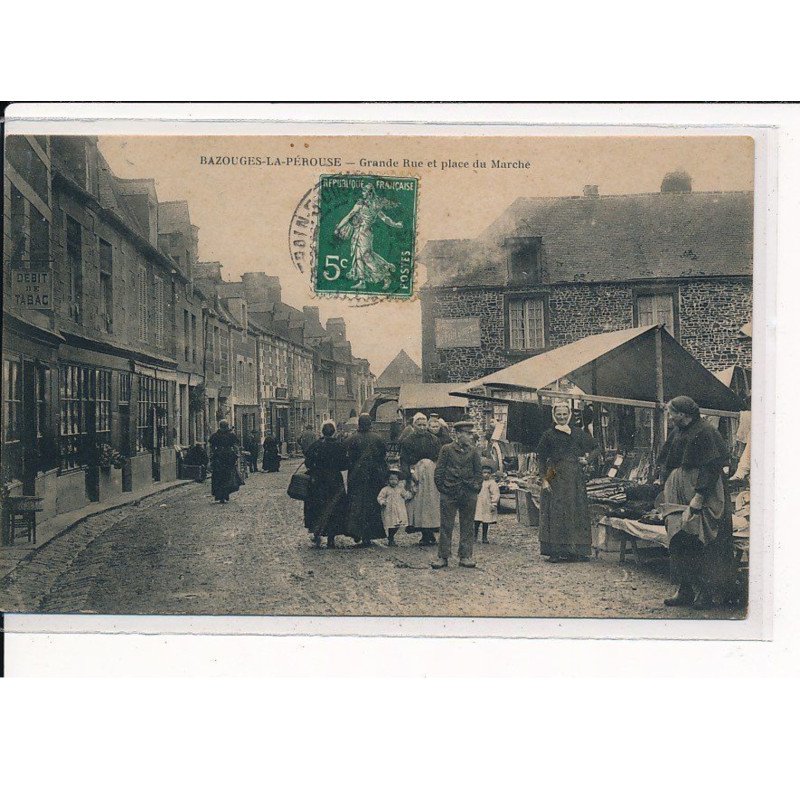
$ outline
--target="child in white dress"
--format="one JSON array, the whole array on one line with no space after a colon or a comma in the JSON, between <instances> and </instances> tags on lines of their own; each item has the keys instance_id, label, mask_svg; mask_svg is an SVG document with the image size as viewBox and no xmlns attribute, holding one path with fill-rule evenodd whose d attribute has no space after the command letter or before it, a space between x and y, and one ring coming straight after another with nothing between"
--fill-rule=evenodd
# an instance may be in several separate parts
<instances>
[{"instance_id":1,"label":"child in white dress","mask_svg":"<svg viewBox=\"0 0 800 800\"><path fill-rule=\"evenodd\" d=\"M395 535L399 528L405 529L408 525L408 519L406 507L406 501L413 497L413 493L407 490L400 482L400 468L392 467L389 471L388 484L379 492L377 500L381 508L382 517L385 530L388 536L388 546L395 547Z\"/></svg>"},{"instance_id":2,"label":"child in white dress","mask_svg":"<svg viewBox=\"0 0 800 800\"><path fill-rule=\"evenodd\" d=\"M493 476L493 466L484 463L482 468L483 482L476 502L474 537L477 542L479 533L482 527L482 543L488 543L488 535L489 525L496 523L498 518L498 508L500 496L499 487Z\"/></svg>"}]
</instances>

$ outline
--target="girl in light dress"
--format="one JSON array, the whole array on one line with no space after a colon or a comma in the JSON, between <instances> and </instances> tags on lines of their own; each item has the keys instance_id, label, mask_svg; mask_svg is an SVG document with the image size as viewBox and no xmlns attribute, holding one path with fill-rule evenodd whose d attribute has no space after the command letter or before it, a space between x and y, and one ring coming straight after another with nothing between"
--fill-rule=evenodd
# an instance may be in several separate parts
<instances>
[{"instance_id":1,"label":"girl in light dress","mask_svg":"<svg viewBox=\"0 0 800 800\"><path fill-rule=\"evenodd\" d=\"M401 470L395 466L389 469L388 485L379 492L377 500L381 510L384 527L388 537L388 546L392 547L396 546L395 535L399 529L405 530L408 525L408 517L405 502L413 497L413 493L407 490L400 480Z\"/></svg>"},{"instance_id":2,"label":"girl in light dress","mask_svg":"<svg viewBox=\"0 0 800 800\"><path fill-rule=\"evenodd\" d=\"M500 496L499 486L494 478L492 465L484 464L482 468L483 482L476 502L474 537L477 542L479 533L482 527L482 543L488 543L488 534L489 526L496 523L498 519L498 508Z\"/></svg>"}]
</instances>

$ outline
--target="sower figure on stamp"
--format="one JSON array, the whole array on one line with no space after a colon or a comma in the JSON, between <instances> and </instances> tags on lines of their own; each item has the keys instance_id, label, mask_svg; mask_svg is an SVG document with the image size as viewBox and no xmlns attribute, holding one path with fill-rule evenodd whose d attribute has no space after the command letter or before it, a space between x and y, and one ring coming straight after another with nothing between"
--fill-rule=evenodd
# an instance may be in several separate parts
<instances>
[{"instance_id":1,"label":"sower figure on stamp","mask_svg":"<svg viewBox=\"0 0 800 800\"><path fill-rule=\"evenodd\" d=\"M441 522L438 553L440 557L430 565L435 569L447 567L451 552L451 541L456 513L459 517L459 565L465 567L476 567L472 559L473 547L473 528L477 499L482 483L482 467L480 455L473 442L474 424L468 420L454 424L456 441L442 447L435 471L435 482L441 497Z\"/></svg>"},{"instance_id":2,"label":"sower figure on stamp","mask_svg":"<svg viewBox=\"0 0 800 800\"><path fill-rule=\"evenodd\" d=\"M712 606L715 595L725 595L731 588L733 568L731 505L723 469L728 464L729 456L727 448L719 432L701 418L697 404L688 396L675 397L669 404L668 411L673 428L658 458L660 480L664 482L664 505L662 510L670 539L670 554L673 577L679 581L678 593L664 601L666 606L691 606L696 609L706 609Z\"/></svg>"},{"instance_id":3,"label":"sower figure on stamp","mask_svg":"<svg viewBox=\"0 0 800 800\"><path fill-rule=\"evenodd\" d=\"M392 272L396 270L396 265L390 263L373 249L373 226L378 218L392 228L403 228L403 223L389 218L382 209L391 202L377 196L374 187L368 183L362 190L362 197L336 227L335 234L343 239L349 239L351 259L350 276L356 280L352 288L364 288L367 283L383 283L384 289L389 287Z\"/></svg>"}]
</instances>

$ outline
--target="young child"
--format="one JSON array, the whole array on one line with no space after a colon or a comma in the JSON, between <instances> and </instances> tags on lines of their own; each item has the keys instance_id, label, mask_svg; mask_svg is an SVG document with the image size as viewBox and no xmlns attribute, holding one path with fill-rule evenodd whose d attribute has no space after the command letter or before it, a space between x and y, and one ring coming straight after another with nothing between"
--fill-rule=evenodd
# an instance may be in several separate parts
<instances>
[{"instance_id":1,"label":"young child","mask_svg":"<svg viewBox=\"0 0 800 800\"><path fill-rule=\"evenodd\" d=\"M474 539L478 540L479 531L482 526L482 543L488 543L488 535L489 525L497 522L500 493L498 485L493 476L493 465L483 464L482 469L483 482L477 500L475 515Z\"/></svg>"},{"instance_id":2,"label":"young child","mask_svg":"<svg viewBox=\"0 0 800 800\"><path fill-rule=\"evenodd\" d=\"M400 483L400 468L392 466L389 470L388 485L383 488L378 495L377 500L380 506L385 530L388 536L388 546L392 547L396 546L395 535L399 528L405 529L408 525L408 518L406 508L406 502L414 495Z\"/></svg>"}]
</instances>

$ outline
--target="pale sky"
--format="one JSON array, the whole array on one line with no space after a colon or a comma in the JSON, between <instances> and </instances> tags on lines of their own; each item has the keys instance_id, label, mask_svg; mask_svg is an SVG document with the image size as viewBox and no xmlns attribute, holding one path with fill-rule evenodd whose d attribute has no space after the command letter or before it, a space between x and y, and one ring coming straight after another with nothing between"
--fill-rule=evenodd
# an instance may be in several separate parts
<instances>
[{"instance_id":1,"label":"pale sky","mask_svg":"<svg viewBox=\"0 0 800 800\"><path fill-rule=\"evenodd\" d=\"M308 278L291 263L288 239L289 226L298 202L323 173L358 172L391 176L419 176L417 252L428 239L476 237L518 197L580 195L585 184L598 184L600 194L658 192L664 173L683 168L693 177L693 191L753 190L753 141L745 137L397 137L180 137L160 136L110 137L100 137L100 149L120 178L154 178L159 201L187 199L193 224L199 227L199 260L222 262L226 280L237 280L243 272L260 271L281 277L284 301L299 308L309 304L320 305L321 318L344 316L355 356L368 358L377 376L402 347L421 364L419 300L391 301L360 308L344 301L313 297ZM243 166L201 165L201 156L262 156L302 158L340 157L343 166ZM490 168L492 159L531 163L527 169ZM399 167L359 166L361 159L399 160ZM445 159L470 165L442 171ZM424 281L425 269L417 265L416 286ZM402 167L403 159L424 163L420 166ZM487 168L472 168L476 158L486 163Z\"/></svg>"}]
</instances>

